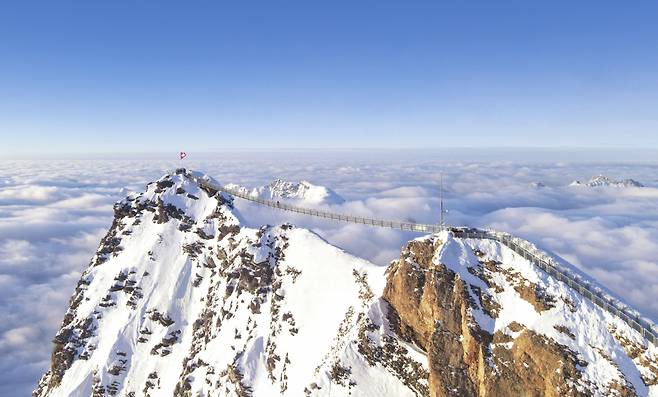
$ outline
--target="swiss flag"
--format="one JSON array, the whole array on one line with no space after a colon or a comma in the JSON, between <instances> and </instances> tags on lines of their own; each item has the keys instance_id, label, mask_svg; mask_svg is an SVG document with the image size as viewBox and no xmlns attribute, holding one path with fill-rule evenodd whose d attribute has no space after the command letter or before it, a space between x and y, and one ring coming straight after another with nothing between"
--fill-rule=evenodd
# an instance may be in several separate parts
<instances>
[{"instance_id":1,"label":"swiss flag","mask_svg":"<svg viewBox=\"0 0 658 397\"><path fill-rule=\"evenodd\" d=\"M181 151L179 155L181 160L185 158L187 156L186 152Z\"/></svg>"}]
</instances>

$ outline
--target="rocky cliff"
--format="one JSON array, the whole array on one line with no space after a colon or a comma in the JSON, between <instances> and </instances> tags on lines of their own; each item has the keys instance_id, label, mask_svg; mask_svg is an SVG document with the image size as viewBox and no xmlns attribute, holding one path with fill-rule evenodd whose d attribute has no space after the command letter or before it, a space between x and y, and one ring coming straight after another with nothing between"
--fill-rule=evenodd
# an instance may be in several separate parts
<instances>
[{"instance_id":1,"label":"rocky cliff","mask_svg":"<svg viewBox=\"0 0 658 397\"><path fill-rule=\"evenodd\" d=\"M397 335L421 348L426 355L429 369L429 391L431 396L587 396L598 395L613 396L656 395L658 380L658 349L645 341L624 323L598 308L562 283L553 279L504 247L491 241L461 240L448 235L421 239L410 242L403 250L401 258L390 266L383 299L390 304L392 316L400 320L395 322Z\"/></svg>"}]
</instances>

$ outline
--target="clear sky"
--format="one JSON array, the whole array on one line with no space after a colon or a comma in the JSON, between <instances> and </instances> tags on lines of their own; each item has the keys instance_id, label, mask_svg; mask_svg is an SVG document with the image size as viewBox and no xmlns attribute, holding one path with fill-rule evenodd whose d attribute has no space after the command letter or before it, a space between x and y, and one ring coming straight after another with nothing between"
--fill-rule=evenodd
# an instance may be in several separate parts
<instances>
[{"instance_id":1,"label":"clear sky","mask_svg":"<svg viewBox=\"0 0 658 397\"><path fill-rule=\"evenodd\" d=\"M455 1L451 2L323 1L73 1L4 1L0 3L0 141L5 153L174 151L181 147L189 151L241 148L360 148L504 146L658 147L658 1Z\"/></svg>"}]
</instances>

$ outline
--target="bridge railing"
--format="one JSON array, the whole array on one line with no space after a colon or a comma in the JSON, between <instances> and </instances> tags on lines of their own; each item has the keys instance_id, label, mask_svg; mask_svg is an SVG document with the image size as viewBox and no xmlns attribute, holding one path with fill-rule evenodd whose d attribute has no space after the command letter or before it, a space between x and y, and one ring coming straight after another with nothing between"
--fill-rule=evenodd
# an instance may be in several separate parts
<instances>
[{"instance_id":1,"label":"bridge railing","mask_svg":"<svg viewBox=\"0 0 658 397\"><path fill-rule=\"evenodd\" d=\"M213 189L224 192L231 195L263 205L281 210L304 214L343 222L354 223L415 232L426 232L435 233L445 229L440 226L425 224L419 224L408 222L403 222L363 217L358 217L351 215L301 207L278 201L258 198L237 190L217 185L212 185L206 181L202 180L202 183Z\"/></svg>"},{"instance_id":2,"label":"bridge railing","mask_svg":"<svg viewBox=\"0 0 658 397\"><path fill-rule=\"evenodd\" d=\"M453 231L458 237L478 239L489 239L498 241L540 268L558 280L563 282L598 306L621 319L651 342L658 345L658 327L647 319L642 318L638 312L627 305L611 296L590 281L560 264L551 256L538 248L528 241L509 234L491 229L484 230L469 228L444 227L440 225L421 224L377 219L330 212L291 205L277 201L258 198L234 189L229 189L204 179L194 178L202 185L218 191L263 205L282 210L345 222L361 224L422 233L437 233L447 229Z\"/></svg>"}]
</instances>

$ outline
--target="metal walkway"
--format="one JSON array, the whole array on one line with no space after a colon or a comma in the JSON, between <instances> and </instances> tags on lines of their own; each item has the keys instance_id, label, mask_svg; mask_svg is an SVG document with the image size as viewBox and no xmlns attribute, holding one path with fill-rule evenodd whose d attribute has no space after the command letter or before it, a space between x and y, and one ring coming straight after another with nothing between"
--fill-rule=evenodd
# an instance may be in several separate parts
<instances>
[{"instance_id":1,"label":"metal walkway","mask_svg":"<svg viewBox=\"0 0 658 397\"><path fill-rule=\"evenodd\" d=\"M642 318L639 312L609 295L600 287L569 269L568 265L561 264L546 252L540 250L528 241L503 232L462 227L456 227L385 220L343 214L296 206L274 200L269 200L253 197L248 194L213 183L206 179L194 177L185 170L179 169L177 173L182 172L195 179L201 186L262 205L281 210L338 221L421 233L438 233L445 230L451 231L458 238L496 240L560 281L564 282L587 299L608 312L620 318L652 343L658 346L658 327L646 319Z\"/></svg>"},{"instance_id":2,"label":"metal walkway","mask_svg":"<svg viewBox=\"0 0 658 397\"><path fill-rule=\"evenodd\" d=\"M274 208L279 210L293 212L342 222L353 223L400 230L423 233L437 233L446 229L438 225L424 224L385 220L363 217L358 217L346 214L337 213L302 207L292 205L273 200L267 200L253 197L247 194L220 186L208 186L210 187L236 197Z\"/></svg>"}]
</instances>

